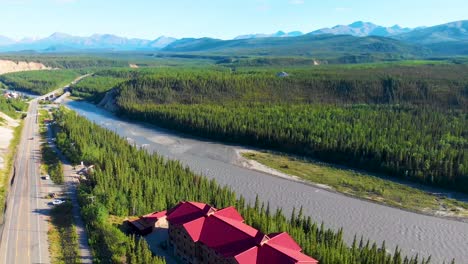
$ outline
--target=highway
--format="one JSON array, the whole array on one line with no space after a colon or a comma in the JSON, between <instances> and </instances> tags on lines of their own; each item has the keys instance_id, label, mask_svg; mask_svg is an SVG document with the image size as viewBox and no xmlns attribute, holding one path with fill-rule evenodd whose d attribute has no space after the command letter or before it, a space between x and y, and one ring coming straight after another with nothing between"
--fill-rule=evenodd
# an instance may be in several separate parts
<instances>
[{"instance_id":1,"label":"highway","mask_svg":"<svg viewBox=\"0 0 468 264\"><path fill-rule=\"evenodd\" d=\"M38 103L42 98L46 98L52 94L61 92L65 88L60 88L46 95L33 99L30 103L21 136L14 165L15 167L15 174L12 180L7 199L7 204L5 214L5 220L0 245L0 263L10 264L45 263L51 263L48 248L48 238L47 236L50 205L50 199L45 198L49 192L60 190L60 186L55 185L51 180L41 180L39 167L41 162L40 141L38 118ZM85 75L78 78L71 83L73 84L90 75Z\"/></svg>"},{"instance_id":2,"label":"highway","mask_svg":"<svg viewBox=\"0 0 468 264\"><path fill-rule=\"evenodd\" d=\"M24 125L17 153L15 164L16 171L12 186L10 186L10 192L7 205L4 228L0 248L0 263L6 263L10 264L19 263L50 263L47 240L48 223L47 222L48 200L43 198L48 194L48 185L42 183L39 172L40 156L39 134L37 122L37 113L38 105L37 100L33 100L29 107L27 116L24 120Z\"/></svg>"}]
</instances>

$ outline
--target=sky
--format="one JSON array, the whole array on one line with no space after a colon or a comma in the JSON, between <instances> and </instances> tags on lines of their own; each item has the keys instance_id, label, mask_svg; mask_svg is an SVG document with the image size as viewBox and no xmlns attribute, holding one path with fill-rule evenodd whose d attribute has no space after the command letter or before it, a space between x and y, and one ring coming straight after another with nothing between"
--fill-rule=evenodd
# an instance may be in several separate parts
<instances>
[{"instance_id":1,"label":"sky","mask_svg":"<svg viewBox=\"0 0 468 264\"><path fill-rule=\"evenodd\" d=\"M0 34L17 40L26 37L46 37L55 32L61 32L79 36L88 36L94 34L114 34L120 36L153 39L163 35L179 38L186 37L209 37L229 39L239 35L254 33L273 33L279 30L310 32L314 30L339 24L349 24L355 21L366 21L385 26L399 25L405 27L430 26L460 20L468 19L468 0L301 0L128 0L0 0Z\"/></svg>"}]
</instances>

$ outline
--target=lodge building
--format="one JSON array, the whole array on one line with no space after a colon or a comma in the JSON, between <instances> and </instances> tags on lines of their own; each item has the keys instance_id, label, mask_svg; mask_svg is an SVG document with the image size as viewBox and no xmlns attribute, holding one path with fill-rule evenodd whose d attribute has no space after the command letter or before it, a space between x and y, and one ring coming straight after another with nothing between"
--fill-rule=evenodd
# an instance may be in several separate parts
<instances>
[{"instance_id":1,"label":"lodge building","mask_svg":"<svg viewBox=\"0 0 468 264\"><path fill-rule=\"evenodd\" d=\"M153 213L130 222L131 226L143 234L148 234L153 228L167 228L169 249L182 261L189 264L199 264L203 263L212 264L290 264L297 263L318 264L318 261L302 253L301 247L285 232L266 235L245 223L243 218L234 207L229 207L219 210L204 203L192 202L181 202L167 211Z\"/></svg>"}]
</instances>

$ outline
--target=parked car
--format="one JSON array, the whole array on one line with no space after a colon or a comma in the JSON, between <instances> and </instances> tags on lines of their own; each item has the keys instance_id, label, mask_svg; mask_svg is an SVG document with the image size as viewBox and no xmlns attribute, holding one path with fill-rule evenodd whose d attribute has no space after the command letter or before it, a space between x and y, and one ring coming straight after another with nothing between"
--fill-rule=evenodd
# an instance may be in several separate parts
<instances>
[{"instance_id":1,"label":"parked car","mask_svg":"<svg viewBox=\"0 0 468 264\"><path fill-rule=\"evenodd\" d=\"M65 203L65 200L58 199L54 199L52 202L53 205L59 205Z\"/></svg>"},{"instance_id":2,"label":"parked car","mask_svg":"<svg viewBox=\"0 0 468 264\"><path fill-rule=\"evenodd\" d=\"M50 178L50 176L49 175L45 175L41 177L43 180L49 180Z\"/></svg>"}]
</instances>

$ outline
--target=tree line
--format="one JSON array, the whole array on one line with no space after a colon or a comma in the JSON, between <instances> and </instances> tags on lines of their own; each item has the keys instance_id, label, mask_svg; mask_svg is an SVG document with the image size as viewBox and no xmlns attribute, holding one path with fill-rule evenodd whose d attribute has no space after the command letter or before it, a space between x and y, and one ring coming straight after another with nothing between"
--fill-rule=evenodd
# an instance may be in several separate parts
<instances>
[{"instance_id":1,"label":"tree line","mask_svg":"<svg viewBox=\"0 0 468 264\"><path fill-rule=\"evenodd\" d=\"M444 109L457 109L468 110L468 78L465 74L468 70L468 65L400 66L366 66L361 65L353 67L331 66L313 69L293 68L286 71L290 76L283 78L275 76L280 69L243 68L165 69L159 69L119 72L103 72L108 78L122 77L130 79L118 87L121 92L121 100L157 103L180 103L184 104L240 102L301 103L313 104L317 103L338 104L394 104L420 106L429 106Z\"/></svg>"}]
</instances>

